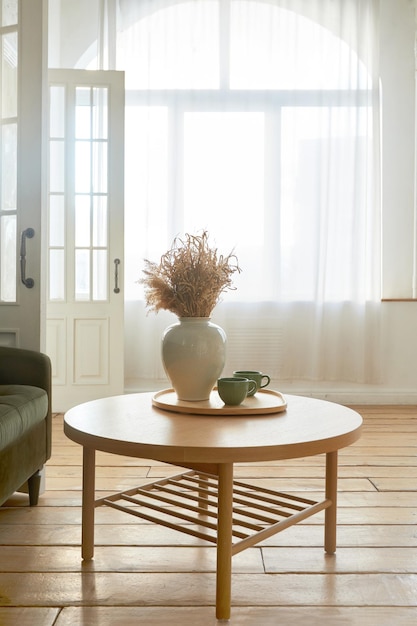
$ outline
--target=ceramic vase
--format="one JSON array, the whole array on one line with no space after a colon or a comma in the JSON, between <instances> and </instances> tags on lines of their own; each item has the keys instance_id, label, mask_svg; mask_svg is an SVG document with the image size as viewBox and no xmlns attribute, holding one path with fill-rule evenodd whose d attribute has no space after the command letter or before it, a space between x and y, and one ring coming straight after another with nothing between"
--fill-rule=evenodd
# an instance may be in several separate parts
<instances>
[{"instance_id":1,"label":"ceramic vase","mask_svg":"<svg viewBox=\"0 0 417 626\"><path fill-rule=\"evenodd\" d=\"M183 317L165 330L162 339L162 359L165 371L179 400L190 401L202 401L208 399L212 390L224 368L226 352L226 335L223 329L212 323L208 317Z\"/></svg>"}]
</instances>

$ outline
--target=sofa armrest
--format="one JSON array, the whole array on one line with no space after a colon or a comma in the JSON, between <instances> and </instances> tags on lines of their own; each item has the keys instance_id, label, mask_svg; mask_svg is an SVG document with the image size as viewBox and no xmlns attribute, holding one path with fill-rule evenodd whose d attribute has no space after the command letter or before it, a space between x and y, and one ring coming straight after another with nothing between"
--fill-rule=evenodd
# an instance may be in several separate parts
<instances>
[{"instance_id":1,"label":"sofa armrest","mask_svg":"<svg viewBox=\"0 0 417 626\"><path fill-rule=\"evenodd\" d=\"M51 443L50 438L52 413L51 362L48 356L39 352L19 348L4 346L0 346L0 384L30 385L46 390L48 397L48 407L47 420L48 424L47 433L49 454Z\"/></svg>"},{"instance_id":2,"label":"sofa armrest","mask_svg":"<svg viewBox=\"0 0 417 626\"><path fill-rule=\"evenodd\" d=\"M32 385L44 389L50 396L51 386L51 365L49 357L42 353L30 350L0 346L0 384L11 384Z\"/></svg>"}]
</instances>

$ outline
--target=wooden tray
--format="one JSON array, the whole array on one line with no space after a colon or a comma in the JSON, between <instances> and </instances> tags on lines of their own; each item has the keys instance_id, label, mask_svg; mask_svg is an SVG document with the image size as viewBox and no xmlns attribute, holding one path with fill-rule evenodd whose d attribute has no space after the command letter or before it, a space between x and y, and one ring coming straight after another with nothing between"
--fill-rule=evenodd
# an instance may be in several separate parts
<instances>
[{"instance_id":1,"label":"wooden tray","mask_svg":"<svg viewBox=\"0 0 417 626\"><path fill-rule=\"evenodd\" d=\"M280 392L273 390L261 389L254 396L248 397L239 405L235 406L231 406L225 405L219 396L215 387L211 393L208 400L194 402L179 400L173 388L165 389L158 392L152 397L152 403L155 407L179 413L186 413L202 415L232 415L241 416L282 412L286 410L287 404L285 398Z\"/></svg>"}]
</instances>

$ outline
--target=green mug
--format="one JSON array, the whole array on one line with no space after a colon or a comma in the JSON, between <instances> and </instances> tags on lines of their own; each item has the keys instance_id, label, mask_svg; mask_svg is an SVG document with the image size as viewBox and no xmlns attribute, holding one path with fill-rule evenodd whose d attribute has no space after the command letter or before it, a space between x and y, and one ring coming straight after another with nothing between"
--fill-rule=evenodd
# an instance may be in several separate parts
<instances>
[{"instance_id":1,"label":"green mug","mask_svg":"<svg viewBox=\"0 0 417 626\"><path fill-rule=\"evenodd\" d=\"M233 377L243 377L256 382L256 387L254 391L248 393L248 397L254 395L258 390L267 386L270 382L270 378L268 375L264 374L260 371L243 370L233 371ZM265 378L265 382L263 382Z\"/></svg>"},{"instance_id":2,"label":"green mug","mask_svg":"<svg viewBox=\"0 0 417 626\"><path fill-rule=\"evenodd\" d=\"M256 382L242 377L227 377L225 378L219 378L217 382L217 389L220 397L226 405L240 405L250 393L255 393L256 389Z\"/></svg>"}]
</instances>

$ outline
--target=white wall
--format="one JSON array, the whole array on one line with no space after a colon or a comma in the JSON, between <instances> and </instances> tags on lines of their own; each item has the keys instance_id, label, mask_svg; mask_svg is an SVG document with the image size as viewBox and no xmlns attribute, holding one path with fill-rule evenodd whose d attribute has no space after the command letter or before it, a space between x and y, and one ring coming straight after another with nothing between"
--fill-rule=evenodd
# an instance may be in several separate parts
<instances>
[{"instance_id":1,"label":"white wall","mask_svg":"<svg viewBox=\"0 0 417 626\"><path fill-rule=\"evenodd\" d=\"M382 171L383 229L383 298L399 298L412 297L414 229L414 177L415 73L414 49L415 41L414 3L409 0L381 0L381 33L380 66L382 93L382 139L383 161Z\"/></svg>"}]
</instances>

